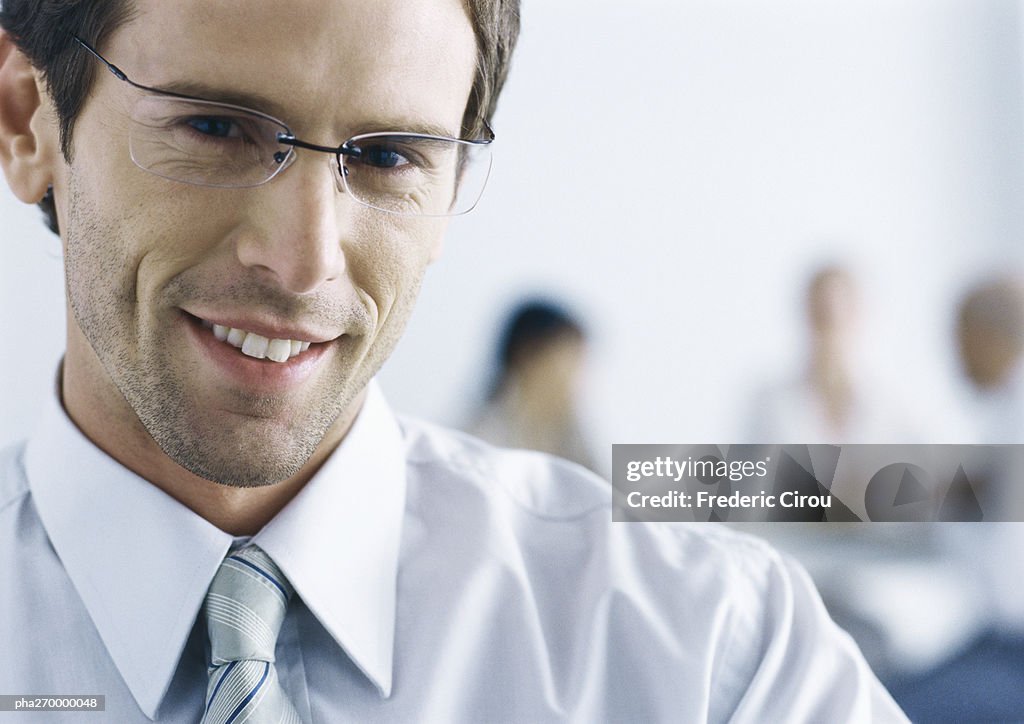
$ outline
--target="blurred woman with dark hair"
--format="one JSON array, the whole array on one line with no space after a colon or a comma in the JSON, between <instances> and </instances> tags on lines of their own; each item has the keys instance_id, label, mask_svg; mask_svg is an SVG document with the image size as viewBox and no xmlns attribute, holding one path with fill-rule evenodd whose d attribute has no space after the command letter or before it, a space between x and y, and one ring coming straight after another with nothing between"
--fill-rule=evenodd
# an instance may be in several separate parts
<instances>
[{"instance_id":1,"label":"blurred woman with dark hair","mask_svg":"<svg viewBox=\"0 0 1024 724\"><path fill-rule=\"evenodd\" d=\"M577 413L577 397L586 354L586 333L581 323L561 305L546 300L532 299L520 304L508 317L497 347L496 373L486 401L469 428L470 432L496 445L538 450L571 460L594 470L595 466L580 429Z\"/></svg>"}]
</instances>

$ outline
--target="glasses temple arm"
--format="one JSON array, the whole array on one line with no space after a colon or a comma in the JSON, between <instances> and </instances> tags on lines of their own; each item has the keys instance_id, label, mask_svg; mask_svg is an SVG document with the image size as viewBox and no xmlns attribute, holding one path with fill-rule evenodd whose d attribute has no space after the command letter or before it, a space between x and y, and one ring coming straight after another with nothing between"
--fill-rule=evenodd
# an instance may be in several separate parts
<instances>
[{"instance_id":1,"label":"glasses temple arm","mask_svg":"<svg viewBox=\"0 0 1024 724\"><path fill-rule=\"evenodd\" d=\"M494 132L492 128L485 117L482 120L485 130L487 131L488 137L485 141L489 143L494 141L496 137Z\"/></svg>"},{"instance_id":2,"label":"glasses temple arm","mask_svg":"<svg viewBox=\"0 0 1024 724\"><path fill-rule=\"evenodd\" d=\"M97 59L106 66L111 73L120 80L136 85L127 76L124 72L101 56L91 45L76 35L72 35L72 38Z\"/></svg>"}]
</instances>

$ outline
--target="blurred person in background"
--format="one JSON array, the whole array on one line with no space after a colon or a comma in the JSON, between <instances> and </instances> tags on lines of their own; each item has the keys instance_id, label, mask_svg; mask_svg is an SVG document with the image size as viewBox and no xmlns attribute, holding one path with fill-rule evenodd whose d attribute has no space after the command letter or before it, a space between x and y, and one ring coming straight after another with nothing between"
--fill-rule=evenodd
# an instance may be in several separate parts
<instances>
[{"instance_id":1,"label":"blurred person in background","mask_svg":"<svg viewBox=\"0 0 1024 724\"><path fill-rule=\"evenodd\" d=\"M1024 282L1018 278L1007 276L986 281L972 288L962 300L957 315L957 344L963 370L976 394L972 411L979 428L979 441L983 444L1014 444L1024 442L1024 331Z\"/></svg>"},{"instance_id":2,"label":"blurred person in background","mask_svg":"<svg viewBox=\"0 0 1024 724\"><path fill-rule=\"evenodd\" d=\"M914 524L835 524L741 525L740 529L759 534L799 558L812 574L832 618L854 636L875 671L887 685L904 680L908 673L927 670L953 653L976 632L974 615L963 617L974 606L960 571L934 527ZM807 332L806 360L797 375L764 386L754 399L745 442L764 444L901 444L926 442L938 433L918 407L910 402L884 370L873 368L866 352L878 343L863 323L862 288L848 264L833 263L820 266L808 278L803 308ZM958 417L948 427L960 430Z\"/></svg>"},{"instance_id":3,"label":"blurred person in background","mask_svg":"<svg viewBox=\"0 0 1024 724\"><path fill-rule=\"evenodd\" d=\"M948 657L929 670L892 686L894 695L914 721L1020 721L1024 714L1024 596L1019 582L1024 570L1024 524L1020 523L946 523L937 528L948 558L956 563L973 596L970 620L975 634ZM1018 444L1024 441L1024 281L1018 276L997 276L975 285L961 299L956 316L956 343L964 374L976 395L970 409L976 425L979 445ZM975 492L998 512L1019 509L1020 478L1018 465L1016 474L1012 468L994 467L986 481L970 481Z\"/></svg>"},{"instance_id":4,"label":"blurred person in background","mask_svg":"<svg viewBox=\"0 0 1024 724\"><path fill-rule=\"evenodd\" d=\"M751 440L760 443L851 443L908 442L920 438L919 426L914 423L906 405L897 404L898 397L862 363L857 351L865 341L861 333L861 311L860 290L850 270L844 265L830 264L820 268L811 276L807 289L805 307L808 335L808 354L806 366L797 378L768 386L756 398L752 418Z\"/></svg>"},{"instance_id":5,"label":"blurred person in background","mask_svg":"<svg viewBox=\"0 0 1024 724\"><path fill-rule=\"evenodd\" d=\"M598 470L580 425L578 403L587 353L587 335L582 323L562 305L552 301L536 298L521 302L506 319L497 348L495 377L486 400L467 428L470 432L487 441L503 447L537 450L570 460L593 470Z\"/></svg>"}]
</instances>

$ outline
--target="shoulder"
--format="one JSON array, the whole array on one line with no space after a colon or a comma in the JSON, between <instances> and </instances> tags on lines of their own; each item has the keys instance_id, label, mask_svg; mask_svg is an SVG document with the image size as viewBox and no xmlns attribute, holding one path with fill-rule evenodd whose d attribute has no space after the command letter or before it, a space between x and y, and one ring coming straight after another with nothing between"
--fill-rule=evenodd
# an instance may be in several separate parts
<instances>
[{"instance_id":1,"label":"shoulder","mask_svg":"<svg viewBox=\"0 0 1024 724\"><path fill-rule=\"evenodd\" d=\"M407 466L414 478L428 480L431 486L460 486L479 491L496 504L514 506L520 514L546 519L566 521L610 511L611 489L608 483L579 465L544 453L497 447L474 436L416 419L401 417L399 421L405 438Z\"/></svg>"},{"instance_id":2,"label":"shoulder","mask_svg":"<svg viewBox=\"0 0 1024 724\"><path fill-rule=\"evenodd\" d=\"M407 512L412 522L404 541L406 578L427 585L444 610L462 610L470 598L475 611L492 611L492 621L530 622L516 629L521 647L535 646L538 661L551 652L570 652L562 662L566 682L600 669L619 683L606 702L612 710L632 711L643 700L658 721L689 710L695 719L714 721L904 721L866 666L852 641L832 623L805 570L762 540L716 523L668 523L612 522L612 486L579 466L543 454L496 448L473 437L418 421L401 419L407 458Z\"/></svg>"},{"instance_id":3,"label":"shoulder","mask_svg":"<svg viewBox=\"0 0 1024 724\"><path fill-rule=\"evenodd\" d=\"M619 587L624 593L642 581L645 592L661 592L667 605L679 605L683 598L742 602L759 601L758 591L771 586L771 579L788 569L782 556L762 540L713 523L670 523L612 522L612 485L579 465L543 453L498 448L472 436L418 420L402 419L411 492L422 509L442 507L455 511L447 520L487 519L489 525L480 535L494 538L507 529L508 535L501 536L503 546L512 546L527 553L515 556L537 569L579 564L584 551L590 565L599 566L611 587L628 580L631 585ZM540 539L545 542L544 556L527 555Z\"/></svg>"},{"instance_id":4,"label":"shoulder","mask_svg":"<svg viewBox=\"0 0 1024 724\"><path fill-rule=\"evenodd\" d=\"M902 721L850 639L834 626L804 569L760 539L715 523L668 523L612 522L612 486L580 467L543 454L500 449L467 435L403 418L407 463L407 513L412 521L406 538L405 579L427 585L444 610L463 610L469 598L475 611L491 611L493 621L530 622L516 629L521 646L534 646L539 661L550 652L565 652L564 673L566 682L602 669L620 684L607 698L611 710L634 711L638 700L648 703L653 719L669 719L685 710L696 719L712 721Z\"/></svg>"}]
</instances>

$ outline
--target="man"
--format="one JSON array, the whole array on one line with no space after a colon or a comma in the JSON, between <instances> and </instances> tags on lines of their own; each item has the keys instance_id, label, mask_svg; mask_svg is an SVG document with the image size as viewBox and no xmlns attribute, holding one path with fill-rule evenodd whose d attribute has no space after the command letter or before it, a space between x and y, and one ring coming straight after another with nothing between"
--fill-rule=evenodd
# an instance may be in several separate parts
<instances>
[{"instance_id":1,"label":"man","mask_svg":"<svg viewBox=\"0 0 1024 724\"><path fill-rule=\"evenodd\" d=\"M610 524L609 490L582 470L537 454L501 451L419 422L395 419L371 379L399 338L426 268L438 254L447 216L471 208L486 170L489 123L516 35L518 4L486 0L299 0L291 3L5 0L0 48L0 161L18 199L50 206L64 246L68 312L67 348L55 397L40 429L0 459L0 565L11 583L0 591L1 693L101 694L110 721L767 721L903 720L852 644L828 619L804 573L759 543L720 530Z\"/></svg>"},{"instance_id":2,"label":"man","mask_svg":"<svg viewBox=\"0 0 1024 724\"><path fill-rule=\"evenodd\" d=\"M894 441L908 442L921 439L924 425L906 410L912 409L860 353L869 337L861 330L861 290L852 270L843 264L829 263L814 271L807 284L804 310L806 315L807 351L804 367L795 378L768 385L757 394L751 408L750 440L855 444Z\"/></svg>"},{"instance_id":3,"label":"man","mask_svg":"<svg viewBox=\"0 0 1024 724\"><path fill-rule=\"evenodd\" d=\"M976 612L974 616L964 616L970 637L930 669L894 684L901 702L916 719L1007 721L1019 719L1024 703L1024 692L1018 684L1024 674L1024 598L1019 587L1019 575L1024 566L1024 526L1017 522L979 524L964 523L947 524L936 530L951 562L959 567L959 575L971 583ZM1024 437L1024 284L1019 277L1003 273L974 284L959 301L956 316L956 345L962 369L976 396L970 412L978 427L977 442L984 445L1018 445ZM1020 507L1018 462L993 466L986 485L977 486L980 496L996 510L1014 510ZM952 702L945 702L943 694L956 686L962 693Z\"/></svg>"}]
</instances>

